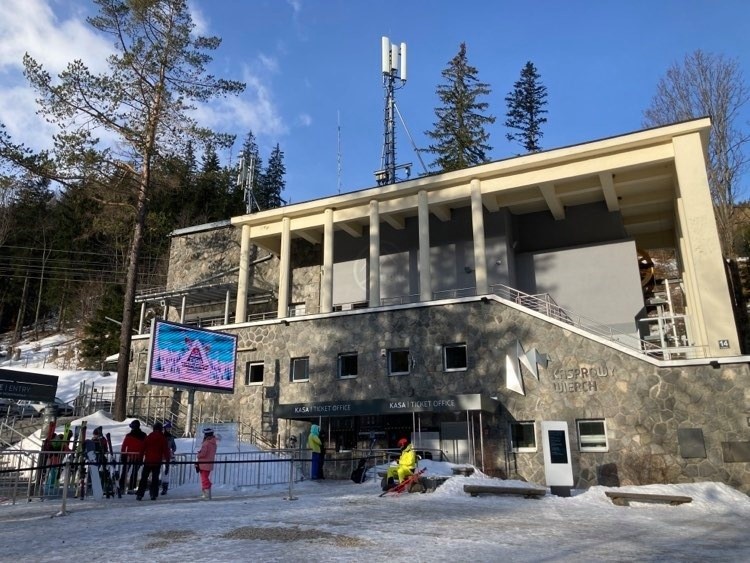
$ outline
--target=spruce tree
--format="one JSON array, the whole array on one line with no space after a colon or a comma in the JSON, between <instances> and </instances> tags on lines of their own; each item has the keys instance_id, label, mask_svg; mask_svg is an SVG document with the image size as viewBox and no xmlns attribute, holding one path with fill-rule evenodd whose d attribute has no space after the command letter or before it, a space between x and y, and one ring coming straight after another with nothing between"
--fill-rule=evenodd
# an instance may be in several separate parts
<instances>
[{"instance_id":1,"label":"spruce tree","mask_svg":"<svg viewBox=\"0 0 750 563\"><path fill-rule=\"evenodd\" d=\"M258 202L262 209L270 209L280 207L283 202L281 194L285 187L285 182L284 177L286 170L283 162L284 154L277 143L271 153L266 169L262 175L258 197Z\"/></svg>"},{"instance_id":2,"label":"spruce tree","mask_svg":"<svg viewBox=\"0 0 750 563\"><path fill-rule=\"evenodd\" d=\"M452 171L483 163L488 161L487 153L493 149L488 144L489 134L484 127L495 122L495 117L486 114L488 103L479 99L492 93L489 85L478 80L477 69L468 63L465 43L461 43L458 54L451 60L442 75L446 83L438 86L437 93L442 105L434 110L437 119L432 130L424 133L435 142L423 151L437 155L431 166L441 171Z\"/></svg>"},{"instance_id":3,"label":"spruce tree","mask_svg":"<svg viewBox=\"0 0 750 563\"><path fill-rule=\"evenodd\" d=\"M505 126L518 131L506 134L507 140L519 142L527 152L537 152L541 150L540 141L542 136L541 125L547 122L545 106L547 102L547 89L540 81L540 76L533 63L528 61L522 70L519 80L515 82L514 88L505 99L508 109Z\"/></svg>"}]
</instances>

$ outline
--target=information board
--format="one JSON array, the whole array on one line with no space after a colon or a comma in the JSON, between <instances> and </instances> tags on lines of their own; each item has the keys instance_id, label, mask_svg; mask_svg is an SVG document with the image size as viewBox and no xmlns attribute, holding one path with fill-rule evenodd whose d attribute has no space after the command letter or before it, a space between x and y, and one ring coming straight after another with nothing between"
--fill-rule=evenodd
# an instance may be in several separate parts
<instances>
[{"instance_id":1,"label":"information board","mask_svg":"<svg viewBox=\"0 0 750 563\"><path fill-rule=\"evenodd\" d=\"M545 468L546 485L550 487L573 487L573 479L567 423L563 421L542 421L542 440Z\"/></svg>"}]
</instances>

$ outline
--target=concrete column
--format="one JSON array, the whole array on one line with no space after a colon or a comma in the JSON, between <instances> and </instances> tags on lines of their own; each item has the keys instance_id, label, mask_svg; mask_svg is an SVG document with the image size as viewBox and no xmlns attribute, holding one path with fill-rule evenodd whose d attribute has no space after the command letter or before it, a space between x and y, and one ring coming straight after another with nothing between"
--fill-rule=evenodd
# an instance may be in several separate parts
<instances>
[{"instance_id":1,"label":"concrete column","mask_svg":"<svg viewBox=\"0 0 750 563\"><path fill-rule=\"evenodd\" d=\"M184 324L185 320L186 302L186 297L187 296L183 295L181 300L180 319L180 323Z\"/></svg>"},{"instance_id":2,"label":"concrete column","mask_svg":"<svg viewBox=\"0 0 750 563\"><path fill-rule=\"evenodd\" d=\"M380 306L380 250L379 209L378 202L374 200L369 203L369 304L370 307L376 307Z\"/></svg>"},{"instance_id":3,"label":"concrete column","mask_svg":"<svg viewBox=\"0 0 750 563\"><path fill-rule=\"evenodd\" d=\"M231 291L227 289L225 300L224 323L225 325L229 324L229 313L231 297Z\"/></svg>"},{"instance_id":4,"label":"concrete column","mask_svg":"<svg viewBox=\"0 0 750 563\"><path fill-rule=\"evenodd\" d=\"M143 329L145 318L145 314L146 302L144 301L142 302L141 303L141 309L140 314L139 325L138 334L143 334Z\"/></svg>"},{"instance_id":5,"label":"concrete column","mask_svg":"<svg viewBox=\"0 0 750 563\"><path fill-rule=\"evenodd\" d=\"M695 133L673 138L675 164L680 200L677 213L686 250L683 254L683 266L688 272L684 279L697 307L691 313L696 317L696 321L705 328L705 344L709 357L740 355L740 345L734 318L729 288L724 270L724 266L706 171L706 162L700 135ZM719 341L727 341L727 347L720 347ZM684 260L687 255L690 259Z\"/></svg>"},{"instance_id":6,"label":"concrete column","mask_svg":"<svg viewBox=\"0 0 750 563\"><path fill-rule=\"evenodd\" d=\"M489 293L489 289L487 275L487 267L484 226L483 217L483 206L481 194L481 185L478 179L471 180L471 204L474 258L475 282L477 295L483 295Z\"/></svg>"},{"instance_id":7,"label":"concrete column","mask_svg":"<svg viewBox=\"0 0 750 563\"><path fill-rule=\"evenodd\" d=\"M429 213L428 196L426 191L423 190L418 193L418 219L419 241L419 268L420 290L420 301L432 301L430 260Z\"/></svg>"},{"instance_id":8,"label":"concrete column","mask_svg":"<svg viewBox=\"0 0 750 563\"><path fill-rule=\"evenodd\" d=\"M328 313L332 311L333 277L334 243L333 209L329 208L325 210L324 221L323 262L323 273L321 285L321 313Z\"/></svg>"},{"instance_id":9,"label":"concrete column","mask_svg":"<svg viewBox=\"0 0 750 563\"><path fill-rule=\"evenodd\" d=\"M279 279L278 298L278 310L277 314L278 318L288 318L289 298L290 266L291 235L290 232L290 219L285 216L282 220L281 246L280 253Z\"/></svg>"},{"instance_id":10,"label":"concrete column","mask_svg":"<svg viewBox=\"0 0 750 563\"><path fill-rule=\"evenodd\" d=\"M250 234L250 225L242 225L238 284L235 317L235 323L244 323L247 319L247 302L249 270Z\"/></svg>"}]
</instances>

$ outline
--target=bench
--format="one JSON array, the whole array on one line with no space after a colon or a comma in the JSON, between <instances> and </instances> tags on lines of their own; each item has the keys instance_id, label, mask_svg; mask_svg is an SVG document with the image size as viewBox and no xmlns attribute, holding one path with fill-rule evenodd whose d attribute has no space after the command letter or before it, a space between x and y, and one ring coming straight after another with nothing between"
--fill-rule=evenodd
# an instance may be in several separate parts
<instances>
[{"instance_id":1,"label":"bench","mask_svg":"<svg viewBox=\"0 0 750 563\"><path fill-rule=\"evenodd\" d=\"M467 484L463 486L464 492L468 493L473 497L483 494L506 495L514 495L523 496L526 498L537 498L546 495L546 488L534 487L524 487L502 486L471 484Z\"/></svg>"},{"instance_id":2,"label":"bench","mask_svg":"<svg viewBox=\"0 0 750 563\"><path fill-rule=\"evenodd\" d=\"M678 505L692 502L692 497L686 496L643 493L638 493L614 491L605 491L605 495L610 498L615 505L622 506L629 506L629 501L657 503L666 503L672 505Z\"/></svg>"},{"instance_id":3,"label":"bench","mask_svg":"<svg viewBox=\"0 0 750 563\"><path fill-rule=\"evenodd\" d=\"M474 473L474 467L468 466L455 466L451 468L451 470L453 475L457 475L470 476Z\"/></svg>"}]
</instances>

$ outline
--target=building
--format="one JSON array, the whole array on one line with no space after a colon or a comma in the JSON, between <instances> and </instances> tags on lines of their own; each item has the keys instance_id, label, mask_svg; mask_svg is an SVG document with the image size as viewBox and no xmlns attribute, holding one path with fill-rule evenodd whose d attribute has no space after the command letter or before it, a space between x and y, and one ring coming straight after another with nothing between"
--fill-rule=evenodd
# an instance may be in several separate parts
<instances>
[{"instance_id":1,"label":"building","mask_svg":"<svg viewBox=\"0 0 750 563\"><path fill-rule=\"evenodd\" d=\"M706 147L710 121L705 118L264 211L173 233L168 288L140 296L142 324L153 306L173 320L209 326L239 335L235 394L197 394L203 412L220 412L223 419L247 421L270 438L302 432L313 422L321 424L323 437L338 451L365 446L373 434L383 448L410 433L426 456L440 449L453 461L471 462L491 473L545 483L543 421L565 422L575 486L718 480L750 493L750 358L742 354L707 182ZM148 335L135 336L130 390L142 393ZM163 387L151 390L183 403L186 398Z\"/></svg>"}]
</instances>

